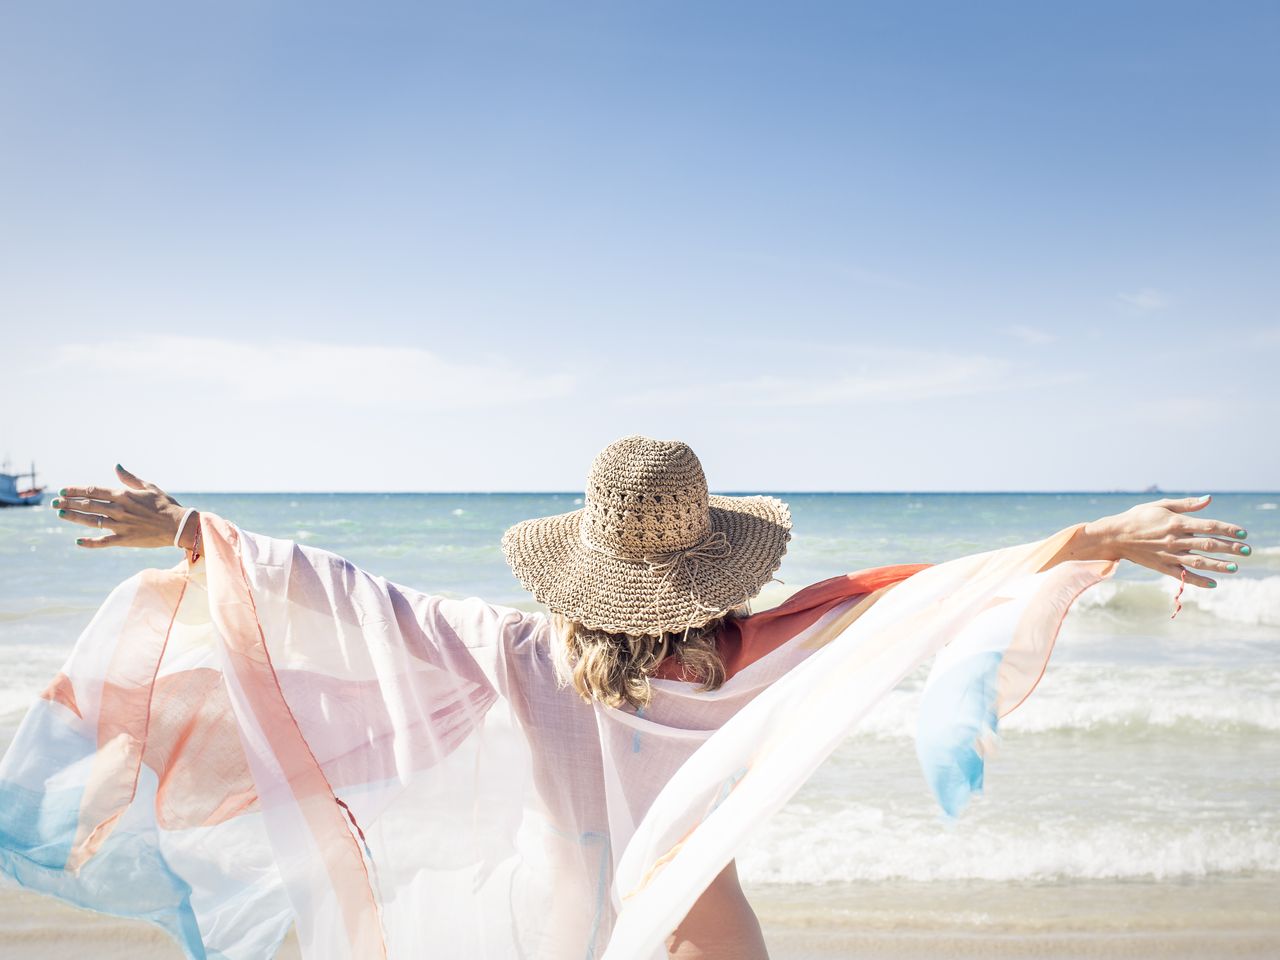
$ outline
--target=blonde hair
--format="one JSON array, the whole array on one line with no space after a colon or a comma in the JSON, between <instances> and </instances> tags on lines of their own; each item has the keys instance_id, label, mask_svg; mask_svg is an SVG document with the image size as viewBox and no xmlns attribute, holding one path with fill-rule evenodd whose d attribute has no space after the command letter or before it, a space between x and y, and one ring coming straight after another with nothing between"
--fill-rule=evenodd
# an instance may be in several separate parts
<instances>
[{"instance_id":1,"label":"blonde hair","mask_svg":"<svg viewBox=\"0 0 1280 960\"><path fill-rule=\"evenodd\" d=\"M660 663L669 656L675 656L685 676L700 678L703 691L717 690L725 681L725 667L715 642L717 631L727 618L747 615L746 607L737 607L699 627L653 635L634 635L591 629L555 611L551 613L554 630L560 641L553 657L562 686L572 685L586 702L597 700L611 707L619 707L625 704L638 708L646 706L652 698L650 680Z\"/></svg>"}]
</instances>

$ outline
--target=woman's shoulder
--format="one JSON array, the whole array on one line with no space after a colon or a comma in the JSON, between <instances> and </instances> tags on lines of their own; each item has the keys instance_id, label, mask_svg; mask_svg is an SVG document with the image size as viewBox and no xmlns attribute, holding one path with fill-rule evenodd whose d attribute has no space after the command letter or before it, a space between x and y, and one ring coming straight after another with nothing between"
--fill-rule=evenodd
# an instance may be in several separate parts
<instances>
[{"instance_id":1,"label":"woman's shoulder","mask_svg":"<svg viewBox=\"0 0 1280 960\"><path fill-rule=\"evenodd\" d=\"M476 596L457 598L440 595L428 595L423 598L429 615L445 623L467 647L493 645L513 647L536 642L547 630L550 621L544 613L491 602Z\"/></svg>"}]
</instances>

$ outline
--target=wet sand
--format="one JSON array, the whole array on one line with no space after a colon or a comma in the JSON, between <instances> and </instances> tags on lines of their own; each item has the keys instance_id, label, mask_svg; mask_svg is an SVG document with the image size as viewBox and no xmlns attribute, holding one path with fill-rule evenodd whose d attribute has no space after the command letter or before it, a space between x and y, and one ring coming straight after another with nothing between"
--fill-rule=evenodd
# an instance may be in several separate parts
<instances>
[{"instance_id":1,"label":"wet sand","mask_svg":"<svg viewBox=\"0 0 1280 960\"><path fill-rule=\"evenodd\" d=\"M1277 883L1266 877L1192 883L1004 884L963 883L930 889L926 904L918 887L882 883L860 889L834 885L805 889L765 888L752 890L773 960L829 960L833 958L913 960L992 957L1013 960L1070 960L1077 958L1269 958L1280 956L1280 918L1275 910ZM143 922L119 920L70 907L47 897L0 888L0 955L9 960L180 960L181 952L165 934ZM276 960L298 960L301 955L291 935Z\"/></svg>"}]
</instances>

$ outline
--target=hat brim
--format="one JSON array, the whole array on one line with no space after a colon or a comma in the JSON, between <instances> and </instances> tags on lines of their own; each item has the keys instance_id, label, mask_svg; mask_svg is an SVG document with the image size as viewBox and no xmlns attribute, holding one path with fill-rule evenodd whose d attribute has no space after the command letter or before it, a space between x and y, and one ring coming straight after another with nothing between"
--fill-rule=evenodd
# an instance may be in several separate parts
<instances>
[{"instance_id":1,"label":"hat brim","mask_svg":"<svg viewBox=\"0 0 1280 960\"><path fill-rule=\"evenodd\" d=\"M579 522L584 510L522 521L507 530L502 539L503 554L518 580L540 603L590 629L634 635L655 635L703 625L757 594L779 568L791 535L791 515L786 503L771 496L709 496L710 530L723 532L729 547L723 557L679 565L664 573L654 571L646 561L618 558L590 548L580 539Z\"/></svg>"}]
</instances>

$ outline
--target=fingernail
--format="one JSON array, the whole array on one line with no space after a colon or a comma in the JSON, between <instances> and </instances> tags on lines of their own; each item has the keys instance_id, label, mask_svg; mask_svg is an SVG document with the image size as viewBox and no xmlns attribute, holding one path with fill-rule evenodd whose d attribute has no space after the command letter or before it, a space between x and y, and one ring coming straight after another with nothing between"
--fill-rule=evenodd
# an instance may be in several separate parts
<instances>
[{"instance_id":1,"label":"fingernail","mask_svg":"<svg viewBox=\"0 0 1280 960\"><path fill-rule=\"evenodd\" d=\"M1240 551L1243 556L1249 556L1251 553L1251 547L1247 545L1241 545Z\"/></svg>"},{"instance_id":2,"label":"fingernail","mask_svg":"<svg viewBox=\"0 0 1280 960\"><path fill-rule=\"evenodd\" d=\"M62 500L56 498L51 501L51 506L56 509L62 505Z\"/></svg>"},{"instance_id":3,"label":"fingernail","mask_svg":"<svg viewBox=\"0 0 1280 960\"><path fill-rule=\"evenodd\" d=\"M1205 495L1198 498L1197 502L1205 502L1209 500L1211 495Z\"/></svg>"},{"instance_id":4,"label":"fingernail","mask_svg":"<svg viewBox=\"0 0 1280 960\"><path fill-rule=\"evenodd\" d=\"M66 515L67 511L64 509L59 509L58 512L59 517L62 517Z\"/></svg>"},{"instance_id":5,"label":"fingernail","mask_svg":"<svg viewBox=\"0 0 1280 960\"><path fill-rule=\"evenodd\" d=\"M1216 581L1208 580L1207 585L1209 588L1213 588L1217 586Z\"/></svg>"},{"instance_id":6,"label":"fingernail","mask_svg":"<svg viewBox=\"0 0 1280 960\"><path fill-rule=\"evenodd\" d=\"M116 466L116 470L119 471L124 471L124 469L121 464L117 463Z\"/></svg>"},{"instance_id":7,"label":"fingernail","mask_svg":"<svg viewBox=\"0 0 1280 960\"><path fill-rule=\"evenodd\" d=\"M1244 539L1247 535L1247 531L1244 529L1237 530L1235 535L1237 538Z\"/></svg>"},{"instance_id":8,"label":"fingernail","mask_svg":"<svg viewBox=\"0 0 1280 960\"><path fill-rule=\"evenodd\" d=\"M67 494L67 488L63 488L59 490L59 496L66 496Z\"/></svg>"},{"instance_id":9,"label":"fingernail","mask_svg":"<svg viewBox=\"0 0 1280 960\"><path fill-rule=\"evenodd\" d=\"M1227 568L1228 572L1233 573L1237 572L1238 568L1237 563L1228 563Z\"/></svg>"},{"instance_id":10,"label":"fingernail","mask_svg":"<svg viewBox=\"0 0 1280 960\"><path fill-rule=\"evenodd\" d=\"M77 538L74 542L78 545L83 545L85 541L84 538Z\"/></svg>"}]
</instances>

